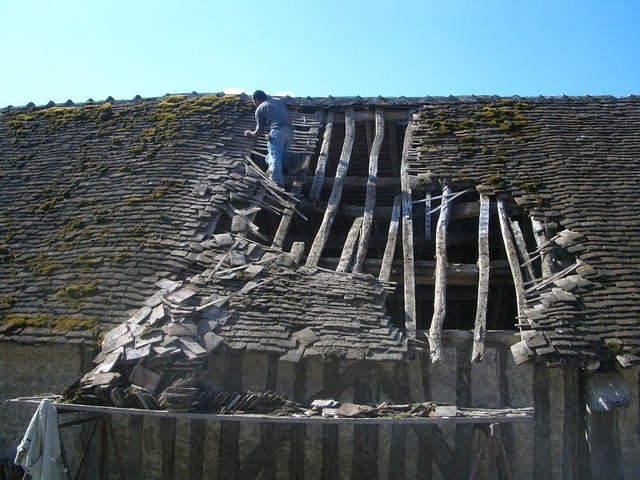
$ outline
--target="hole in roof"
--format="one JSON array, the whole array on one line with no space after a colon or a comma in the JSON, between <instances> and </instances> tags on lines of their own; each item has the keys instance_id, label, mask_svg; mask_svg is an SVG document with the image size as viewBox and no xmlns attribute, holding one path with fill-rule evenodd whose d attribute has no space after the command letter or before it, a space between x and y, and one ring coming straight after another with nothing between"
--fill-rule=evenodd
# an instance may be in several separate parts
<instances>
[{"instance_id":1,"label":"hole in roof","mask_svg":"<svg viewBox=\"0 0 640 480\"><path fill-rule=\"evenodd\" d=\"M470 185L450 184L454 199L447 229L446 254L448 267L444 329L470 330L474 328L478 298L478 242L480 194ZM428 330L434 313L436 250L436 229L443 193L440 179L433 178L426 181L415 181L412 189L416 324L418 330ZM369 115L367 120L356 120L354 140L339 205L317 266L335 270L344 254L344 247L356 218L363 215L367 194L367 181L369 174L369 158L375 133L375 123ZM362 272L378 277L388 239L394 199L401 194L400 169L406 122L391 120L385 123L385 133L379 155L375 202L369 240ZM489 217L489 259L490 263L486 327L490 330L515 330L518 315L514 282L504 245L496 204L496 198L492 196ZM282 246L282 251L290 251L295 243L302 242L308 254L322 223L331 194L346 135L345 121L334 124L329 148L328 161L323 184L317 202L304 201L297 207L308 220L294 214ZM386 306L388 315L397 327L404 327L404 290L402 238L399 232L389 280L395 283L395 288L387 290ZM519 210L517 204L508 198L509 220L521 230L526 250L533 251L537 247L530 218ZM306 151L310 159L301 194L304 199L309 199L325 129L322 125L317 132L316 143ZM272 240L277 232L281 219L280 215L262 209L253 220L262 234ZM252 160L266 170L264 160L266 149L264 142L257 142L252 154ZM527 269L530 277L524 276L525 283L541 277L540 262L532 262ZM218 222L216 233L227 230L232 226L230 219ZM285 182L290 188L294 180L293 173L285 169ZM428 193L431 198L430 204L424 200ZM253 240L264 243L263 239L253 236ZM247 205L234 205L241 209ZM304 148L298 147L298 155Z\"/></svg>"}]
</instances>

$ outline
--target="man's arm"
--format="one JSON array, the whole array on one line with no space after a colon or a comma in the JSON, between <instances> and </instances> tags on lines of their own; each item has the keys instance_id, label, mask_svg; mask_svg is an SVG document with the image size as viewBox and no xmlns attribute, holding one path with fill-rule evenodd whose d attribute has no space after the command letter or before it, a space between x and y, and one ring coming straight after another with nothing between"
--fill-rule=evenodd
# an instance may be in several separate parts
<instances>
[{"instance_id":1,"label":"man's arm","mask_svg":"<svg viewBox=\"0 0 640 480\"><path fill-rule=\"evenodd\" d=\"M253 138L264 135L263 134L263 132L261 129L257 128L254 130L245 130L244 135L248 137L253 137Z\"/></svg>"},{"instance_id":2,"label":"man's arm","mask_svg":"<svg viewBox=\"0 0 640 480\"><path fill-rule=\"evenodd\" d=\"M245 130L244 135L246 136L256 138L254 137L262 136L264 132L264 120L262 119L261 112L260 104L256 109L255 115L256 123L256 128L253 130Z\"/></svg>"}]
</instances>

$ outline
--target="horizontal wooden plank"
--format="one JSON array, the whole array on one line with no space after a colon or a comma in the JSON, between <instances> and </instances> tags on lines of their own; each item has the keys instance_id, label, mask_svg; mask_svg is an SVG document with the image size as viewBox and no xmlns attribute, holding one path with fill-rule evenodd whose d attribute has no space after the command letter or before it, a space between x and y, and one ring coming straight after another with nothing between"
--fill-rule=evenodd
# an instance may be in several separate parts
<instances>
[{"instance_id":1,"label":"horizontal wooden plank","mask_svg":"<svg viewBox=\"0 0 640 480\"><path fill-rule=\"evenodd\" d=\"M387 122L406 122L408 118L407 111L406 109L402 110L391 110L385 108L384 115L384 120ZM355 121L360 122L371 121L375 120L375 110L361 110L355 112ZM334 112L334 124L341 124L345 123L345 117L343 112Z\"/></svg>"},{"instance_id":2,"label":"horizontal wooden plank","mask_svg":"<svg viewBox=\"0 0 640 480\"><path fill-rule=\"evenodd\" d=\"M453 424L465 423L470 424L479 423L518 423L529 422L533 420L533 408L507 409L479 409L469 410L474 416L438 417L415 417L405 418L389 417L367 418L343 418L314 416L312 417L274 416L251 414L240 414L236 415L181 412L174 412L162 410L149 410L88 405L53 403L54 407L58 410L81 412L103 413L115 415L140 415L152 417L190 419L197 419L211 421L251 423L318 424L359 424L363 425L384 424L403 424L422 425ZM37 397L22 397L8 400L8 403L28 407L37 408L43 398ZM465 409L459 409L460 413L464 415Z\"/></svg>"},{"instance_id":3,"label":"horizontal wooden plank","mask_svg":"<svg viewBox=\"0 0 640 480\"><path fill-rule=\"evenodd\" d=\"M450 263L447 268L447 280L450 285L478 285L479 270L476 264L460 264ZM510 269L507 261L496 261L491 263L491 272L490 283L494 285L497 284L512 284L512 279ZM424 285L434 285L434 280L433 276L435 269L436 263L432 261L415 261L415 269L416 283ZM367 273L375 276L380 270L382 265L382 260L376 259L366 259L363 265L362 273ZM389 281L402 283L402 276L403 260L394 260L392 264ZM323 257L319 263L319 267L335 270L340 258L332 257Z\"/></svg>"}]
</instances>

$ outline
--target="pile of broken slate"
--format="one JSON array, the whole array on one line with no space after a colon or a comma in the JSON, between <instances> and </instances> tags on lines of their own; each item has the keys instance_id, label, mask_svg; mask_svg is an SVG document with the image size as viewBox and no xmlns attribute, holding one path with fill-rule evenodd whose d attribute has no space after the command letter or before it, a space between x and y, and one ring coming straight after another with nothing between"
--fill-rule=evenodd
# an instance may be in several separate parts
<instances>
[{"instance_id":1,"label":"pile of broken slate","mask_svg":"<svg viewBox=\"0 0 640 480\"><path fill-rule=\"evenodd\" d=\"M375 406L341 402L332 399L326 400L314 400L306 407L274 392L224 392L212 382L191 378L175 381L158 395L147 389L133 384L104 387L98 387L90 394L80 388L80 380L65 389L59 401L78 404L182 412L220 414L258 414L280 416L317 416L341 418L412 417L437 417L436 403L429 402L395 405L384 402Z\"/></svg>"}]
</instances>

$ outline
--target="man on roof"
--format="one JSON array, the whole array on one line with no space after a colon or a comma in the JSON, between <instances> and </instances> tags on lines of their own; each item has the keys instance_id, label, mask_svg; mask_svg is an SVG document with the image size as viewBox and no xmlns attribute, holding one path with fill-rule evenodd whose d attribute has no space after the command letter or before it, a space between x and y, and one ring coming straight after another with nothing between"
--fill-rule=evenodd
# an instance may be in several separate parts
<instances>
[{"instance_id":1,"label":"man on roof","mask_svg":"<svg viewBox=\"0 0 640 480\"><path fill-rule=\"evenodd\" d=\"M284 187L283 168L288 166L288 159L287 154L293 139L293 130L290 111L284 102L280 99L268 96L261 90L256 90L252 96L253 103L256 108L255 114L256 122L255 130L246 130L243 135L255 138L268 132L267 142L268 154L265 160L268 167L267 174L280 188Z\"/></svg>"}]
</instances>

